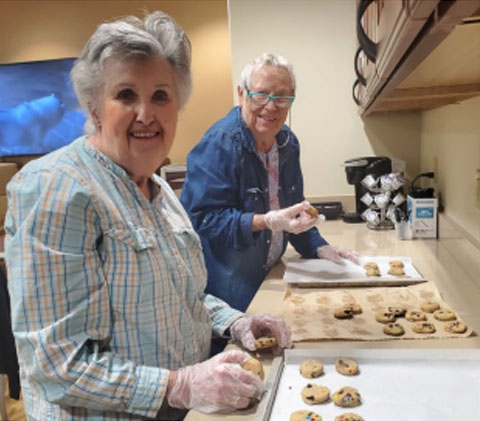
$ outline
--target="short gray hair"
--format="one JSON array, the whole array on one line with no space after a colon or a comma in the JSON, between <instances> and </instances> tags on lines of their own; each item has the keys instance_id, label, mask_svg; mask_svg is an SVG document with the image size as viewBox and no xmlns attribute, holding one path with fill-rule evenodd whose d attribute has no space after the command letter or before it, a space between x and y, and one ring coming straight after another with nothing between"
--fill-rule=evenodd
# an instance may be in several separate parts
<instances>
[{"instance_id":1,"label":"short gray hair","mask_svg":"<svg viewBox=\"0 0 480 421\"><path fill-rule=\"evenodd\" d=\"M256 58L250 63L245 66L241 73L240 86L248 90L251 86L251 80L253 72L258 69L266 65L285 68L288 72L292 83L293 93L295 95L296 86L295 73L294 75L293 67L285 57L276 54L270 53L264 53Z\"/></svg>"},{"instance_id":2,"label":"short gray hair","mask_svg":"<svg viewBox=\"0 0 480 421\"><path fill-rule=\"evenodd\" d=\"M112 57L123 59L162 58L167 60L172 67L177 91L178 91L180 108L184 107L190 96L192 89L191 62L191 43L187 36L175 20L159 10L146 16L143 21L135 16L128 16L115 21L100 24L85 46L80 56L75 62L71 72L71 76L74 88L81 106L87 112L87 121L85 125L85 134L91 134L96 130L91 113L98 99L98 93L102 83L102 74L106 60Z\"/></svg>"}]
</instances>

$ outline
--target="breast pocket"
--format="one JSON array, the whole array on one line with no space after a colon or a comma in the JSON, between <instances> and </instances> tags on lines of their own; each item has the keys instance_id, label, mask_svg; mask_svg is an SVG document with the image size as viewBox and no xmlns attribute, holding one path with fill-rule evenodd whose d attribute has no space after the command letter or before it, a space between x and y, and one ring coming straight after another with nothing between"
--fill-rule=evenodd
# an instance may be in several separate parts
<instances>
[{"instance_id":1,"label":"breast pocket","mask_svg":"<svg viewBox=\"0 0 480 421\"><path fill-rule=\"evenodd\" d=\"M301 197L300 186L295 183L291 183L286 186L282 189L279 189L279 198L281 207L287 207L295 204L301 201Z\"/></svg>"},{"instance_id":2,"label":"breast pocket","mask_svg":"<svg viewBox=\"0 0 480 421\"><path fill-rule=\"evenodd\" d=\"M135 296L130 298L133 300L143 301L151 299L154 280L151 262L154 250L157 248L157 243L153 233L147 229L142 228L132 229L114 229L110 230L105 233L105 259L104 272L108 283L110 287L111 296L113 300L114 306L125 306L125 291L132 291Z\"/></svg>"},{"instance_id":3,"label":"breast pocket","mask_svg":"<svg viewBox=\"0 0 480 421\"><path fill-rule=\"evenodd\" d=\"M264 213L266 209L265 205L264 192L260 189L256 187L253 187L246 190L244 197L243 210L246 212L260 213Z\"/></svg>"}]
</instances>

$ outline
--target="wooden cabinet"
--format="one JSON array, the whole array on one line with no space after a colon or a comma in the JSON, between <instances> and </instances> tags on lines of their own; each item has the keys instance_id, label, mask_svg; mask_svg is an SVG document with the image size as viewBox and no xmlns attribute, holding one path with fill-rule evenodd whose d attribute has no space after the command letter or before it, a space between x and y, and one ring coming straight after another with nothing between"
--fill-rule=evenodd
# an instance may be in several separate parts
<instances>
[{"instance_id":1,"label":"wooden cabinet","mask_svg":"<svg viewBox=\"0 0 480 421\"><path fill-rule=\"evenodd\" d=\"M362 115L383 111L428 109L454 102L480 94L480 17L480 0L358 0L357 5L360 15L357 30L365 34L359 34L360 46L355 59L357 81L354 86L353 94ZM420 70L424 63L436 66L427 70ZM373 44L374 54L370 51Z\"/></svg>"}]
</instances>

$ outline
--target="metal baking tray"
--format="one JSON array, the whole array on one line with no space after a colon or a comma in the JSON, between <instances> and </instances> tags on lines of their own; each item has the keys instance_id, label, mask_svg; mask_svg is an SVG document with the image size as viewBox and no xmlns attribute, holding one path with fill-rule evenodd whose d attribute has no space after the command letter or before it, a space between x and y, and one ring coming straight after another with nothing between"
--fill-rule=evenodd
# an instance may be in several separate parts
<instances>
[{"instance_id":1,"label":"metal baking tray","mask_svg":"<svg viewBox=\"0 0 480 421\"><path fill-rule=\"evenodd\" d=\"M284 260L286 267L283 279L286 283L293 284L299 287L335 287L339 286L343 287L350 286L397 286L414 284L426 281L426 280L413 263L411 258L406 256L362 256L360 265L355 264L349 260L343 258L343 264L340 265L325 259L304 259L299 257L285 258ZM405 276L397 276L388 274L389 263L393 261L400 261L404 263ZM382 275L373 277L366 276L366 272L363 266L367 262L376 262Z\"/></svg>"},{"instance_id":2,"label":"metal baking tray","mask_svg":"<svg viewBox=\"0 0 480 421\"><path fill-rule=\"evenodd\" d=\"M480 420L480 349L326 349L322 350L304 349L300 350L286 350L284 357L274 358L266 384L267 390L256 411L255 421L289 421L291 413L300 409L312 410L322 416L324 421L333 421L337 415L346 412L356 412L367 421L432 421ZM343 386L352 386L357 388L362 398L362 404L355 408L341 408L335 405L331 399L326 403L314 405L306 405L301 398L301 389L308 383L314 383L329 387L331 394ZM316 379L306 379L299 374L299 367L302 361L312 358L319 359L324 365L324 374ZM353 358L359 363L360 371L357 376L343 376L335 371L335 362L338 357Z\"/></svg>"}]
</instances>

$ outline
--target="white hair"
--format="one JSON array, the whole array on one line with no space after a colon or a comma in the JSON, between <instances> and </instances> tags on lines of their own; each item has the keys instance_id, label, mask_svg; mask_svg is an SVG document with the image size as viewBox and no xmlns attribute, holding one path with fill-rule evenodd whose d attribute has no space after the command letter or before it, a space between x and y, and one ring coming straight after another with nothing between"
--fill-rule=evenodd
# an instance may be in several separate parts
<instances>
[{"instance_id":1,"label":"white hair","mask_svg":"<svg viewBox=\"0 0 480 421\"><path fill-rule=\"evenodd\" d=\"M293 67L285 57L271 53L263 53L263 54L254 59L253 61L245 66L241 73L240 86L245 89L249 90L251 86L251 81L252 75L254 71L266 65L269 65L275 67L280 67L285 69L288 71L292 84L293 94L295 94L296 86L295 76L294 74Z\"/></svg>"},{"instance_id":2,"label":"white hair","mask_svg":"<svg viewBox=\"0 0 480 421\"><path fill-rule=\"evenodd\" d=\"M167 60L172 66L176 88L178 92L180 109L184 107L188 100L192 90L191 61L191 44L186 34L173 18L163 12L157 11L145 16L144 21L134 16L130 16L111 22L101 24L87 42L80 56L76 61L71 72L71 76L74 88L81 106L87 114L87 120L85 126L85 133L90 134L96 131L91 112L96 108L101 85L104 81L104 69L106 60L110 58L121 60L141 60L147 58L162 58Z\"/></svg>"}]
</instances>

